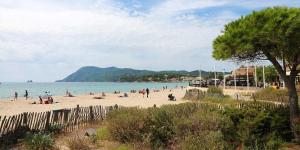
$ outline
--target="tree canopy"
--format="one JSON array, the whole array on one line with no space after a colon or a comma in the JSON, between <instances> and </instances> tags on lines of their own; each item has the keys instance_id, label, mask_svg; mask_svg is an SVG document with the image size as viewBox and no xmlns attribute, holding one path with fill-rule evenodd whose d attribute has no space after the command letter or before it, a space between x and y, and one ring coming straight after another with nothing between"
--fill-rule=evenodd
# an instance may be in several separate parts
<instances>
[{"instance_id":1,"label":"tree canopy","mask_svg":"<svg viewBox=\"0 0 300 150\"><path fill-rule=\"evenodd\" d=\"M299 57L300 53L300 8L275 7L273 8L268 8L261 11L255 11L251 14L247 16L243 16L237 20L226 25L222 35L216 38L213 44L214 51L213 52L213 57L219 60L234 59L238 61L252 61L264 59L270 60L278 70L280 74L283 74L284 69L279 67L280 65L277 60L282 60L283 57L289 65L297 67L300 61Z\"/></svg>"}]
</instances>

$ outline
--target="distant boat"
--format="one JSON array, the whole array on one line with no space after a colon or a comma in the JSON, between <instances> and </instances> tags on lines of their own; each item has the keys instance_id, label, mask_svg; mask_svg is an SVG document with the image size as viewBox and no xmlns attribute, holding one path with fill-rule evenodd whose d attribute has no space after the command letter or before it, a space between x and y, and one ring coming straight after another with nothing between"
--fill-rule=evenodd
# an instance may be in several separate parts
<instances>
[{"instance_id":1,"label":"distant boat","mask_svg":"<svg viewBox=\"0 0 300 150\"><path fill-rule=\"evenodd\" d=\"M27 83L32 83L33 81L32 80L28 80Z\"/></svg>"}]
</instances>

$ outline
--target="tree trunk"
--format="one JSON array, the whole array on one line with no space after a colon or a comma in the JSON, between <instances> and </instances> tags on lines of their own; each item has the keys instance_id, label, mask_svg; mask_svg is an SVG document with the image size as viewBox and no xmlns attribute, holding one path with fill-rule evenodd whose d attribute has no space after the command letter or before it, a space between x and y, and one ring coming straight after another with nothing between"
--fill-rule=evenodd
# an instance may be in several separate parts
<instances>
[{"instance_id":1,"label":"tree trunk","mask_svg":"<svg viewBox=\"0 0 300 150\"><path fill-rule=\"evenodd\" d=\"M288 89L289 94L289 98L290 116L290 125L291 129L293 132L295 139L295 141L299 143L300 141L300 134L298 129L300 125L299 114L298 97L296 88L295 84L295 80L290 80L287 87Z\"/></svg>"}]
</instances>

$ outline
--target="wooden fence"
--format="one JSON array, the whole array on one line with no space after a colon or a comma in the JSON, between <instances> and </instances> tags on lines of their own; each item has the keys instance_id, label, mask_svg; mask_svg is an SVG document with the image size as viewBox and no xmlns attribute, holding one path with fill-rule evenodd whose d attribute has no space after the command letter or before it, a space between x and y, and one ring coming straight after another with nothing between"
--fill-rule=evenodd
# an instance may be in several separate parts
<instances>
[{"instance_id":1,"label":"wooden fence","mask_svg":"<svg viewBox=\"0 0 300 150\"><path fill-rule=\"evenodd\" d=\"M76 108L55 110L44 112L38 112L24 113L16 115L10 116L0 116L0 141L7 138L7 136L16 138L19 137L19 132L30 131L44 131L50 129L55 126L61 128L65 132L70 132L80 127L80 126L84 126L90 123L103 120L106 116L108 112L114 109L118 108L118 105L112 106L99 106L81 107L80 108L78 104Z\"/></svg>"}]
</instances>

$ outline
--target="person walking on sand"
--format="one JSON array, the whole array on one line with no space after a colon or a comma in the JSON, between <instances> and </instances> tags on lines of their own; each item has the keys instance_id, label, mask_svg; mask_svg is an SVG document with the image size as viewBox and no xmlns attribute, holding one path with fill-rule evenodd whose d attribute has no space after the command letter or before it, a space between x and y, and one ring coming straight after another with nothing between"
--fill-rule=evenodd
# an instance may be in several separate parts
<instances>
[{"instance_id":1,"label":"person walking on sand","mask_svg":"<svg viewBox=\"0 0 300 150\"><path fill-rule=\"evenodd\" d=\"M27 101L28 97L28 92L29 91L25 90L25 95L24 96L26 99Z\"/></svg>"},{"instance_id":2,"label":"person walking on sand","mask_svg":"<svg viewBox=\"0 0 300 150\"><path fill-rule=\"evenodd\" d=\"M147 97L148 98L150 92L148 88L146 89Z\"/></svg>"},{"instance_id":3,"label":"person walking on sand","mask_svg":"<svg viewBox=\"0 0 300 150\"><path fill-rule=\"evenodd\" d=\"M18 94L19 93L15 92L14 100L17 100L18 96Z\"/></svg>"}]
</instances>

